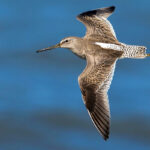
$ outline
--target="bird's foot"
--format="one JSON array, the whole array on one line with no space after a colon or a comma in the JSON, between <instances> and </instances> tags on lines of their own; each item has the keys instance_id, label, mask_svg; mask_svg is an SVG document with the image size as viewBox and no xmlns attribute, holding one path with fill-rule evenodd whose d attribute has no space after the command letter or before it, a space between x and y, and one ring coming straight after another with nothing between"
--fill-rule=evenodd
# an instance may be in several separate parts
<instances>
[{"instance_id":1,"label":"bird's foot","mask_svg":"<svg viewBox=\"0 0 150 150\"><path fill-rule=\"evenodd\" d=\"M146 57L150 57L150 54L146 54Z\"/></svg>"}]
</instances>

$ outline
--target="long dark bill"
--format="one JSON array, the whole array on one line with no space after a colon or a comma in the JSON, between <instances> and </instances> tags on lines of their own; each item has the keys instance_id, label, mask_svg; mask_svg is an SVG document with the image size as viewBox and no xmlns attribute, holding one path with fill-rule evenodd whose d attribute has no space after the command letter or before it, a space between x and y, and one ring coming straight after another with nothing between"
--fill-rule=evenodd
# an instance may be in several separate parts
<instances>
[{"instance_id":1,"label":"long dark bill","mask_svg":"<svg viewBox=\"0 0 150 150\"><path fill-rule=\"evenodd\" d=\"M41 49L36 51L37 53L42 52L49 50L56 49L54 48L59 48L60 47L60 43L58 44L57 44L53 46L47 48Z\"/></svg>"}]
</instances>

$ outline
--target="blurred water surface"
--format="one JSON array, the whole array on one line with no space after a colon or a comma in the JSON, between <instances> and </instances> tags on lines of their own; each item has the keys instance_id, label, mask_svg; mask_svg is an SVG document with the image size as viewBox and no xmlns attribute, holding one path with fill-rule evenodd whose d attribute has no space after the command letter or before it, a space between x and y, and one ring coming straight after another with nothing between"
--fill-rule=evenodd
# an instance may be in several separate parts
<instances>
[{"instance_id":1,"label":"blurred water surface","mask_svg":"<svg viewBox=\"0 0 150 150\"><path fill-rule=\"evenodd\" d=\"M114 78L109 93L112 119L110 139L106 142L100 136L93 125L83 104L77 80L78 75L82 72L86 64L85 61L75 56L69 51L65 49L57 49L50 52L38 54L35 53L36 50L42 48L55 44L65 36L83 36L85 32L85 27L79 22L75 18L77 14L86 10L115 5L117 9L113 15L109 19L116 30L117 36L120 41L130 44L144 45L150 48L150 8L150 0L126 0L122 1L114 0L85 0L54 0L56 1L48 0L19 0L0 0L0 70L1 68L0 78L0 150L77 150L92 150L106 149L124 150L128 149L143 150L150 150L150 59L138 60L133 60L127 59L118 61Z\"/></svg>"}]
</instances>

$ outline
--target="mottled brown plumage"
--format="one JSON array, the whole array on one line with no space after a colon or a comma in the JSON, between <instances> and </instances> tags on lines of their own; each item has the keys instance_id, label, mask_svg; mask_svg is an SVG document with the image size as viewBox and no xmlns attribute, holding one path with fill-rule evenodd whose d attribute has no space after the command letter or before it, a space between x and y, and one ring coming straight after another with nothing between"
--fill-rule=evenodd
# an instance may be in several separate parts
<instances>
[{"instance_id":1,"label":"mottled brown plumage","mask_svg":"<svg viewBox=\"0 0 150 150\"><path fill-rule=\"evenodd\" d=\"M116 61L120 58L145 58L146 56L150 56L150 54L146 54L146 48L142 46L137 46L127 45L119 42L116 37L115 33L111 24L107 19L112 13L116 9L113 5L112 7L104 8L99 9L85 12L77 16L77 19L81 21L85 25L87 29L86 35L82 38L76 37L69 37L65 38L58 44L54 46L43 49L36 52L40 52L59 47L63 48L67 48L71 50L75 54L80 57L87 60L87 66L78 78L79 85L81 90L84 103L92 120L94 124L105 140L109 138L110 120L110 112L108 98L107 93L111 83L113 77Z\"/></svg>"},{"instance_id":2,"label":"mottled brown plumage","mask_svg":"<svg viewBox=\"0 0 150 150\"><path fill-rule=\"evenodd\" d=\"M103 8L91 11L85 12L77 16L77 19L82 22L86 26L87 30L86 34L84 38L85 39L91 40L99 42L106 43L120 44L116 38L115 32L114 32L110 23L106 20L112 13L115 9L115 7L114 6L107 8Z\"/></svg>"}]
</instances>

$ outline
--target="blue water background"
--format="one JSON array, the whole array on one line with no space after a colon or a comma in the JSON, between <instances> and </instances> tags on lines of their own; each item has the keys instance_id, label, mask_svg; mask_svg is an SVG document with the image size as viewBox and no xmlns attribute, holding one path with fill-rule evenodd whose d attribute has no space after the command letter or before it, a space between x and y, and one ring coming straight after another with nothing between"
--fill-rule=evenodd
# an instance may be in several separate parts
<instances>
[{"instance_id":1,"label":"blue water background","mask_svg":"<svg viewBox=\"0 0 150 150\"><path fill-rule=\"evenodd\" d=\"M77 80L78 76L84 69L86 62L75 56L68 49L58 49L49 52L38 54L34 53L37 49L44 48L57 43L63 38L67 36L77 36L82 37L85 33L85 28L81 23L76 20L76 15L84 11L92 9L114 5L116 6L116 11L109 19L112 23L115 29L119 41L129 44L144 45L148 48L148 53L150 46L150 0L68 0L15 0L0 0L0 80L0 150L98 150L103 149L108 150L112 149L117 150L150 150L150 59L135 60L131 59L118 60L115 75L109 92L109 96L111 111L111 127L110 138L106 143L101 137L93 125L82 101L81 95Z\"/></svg>"}]
</instances>

